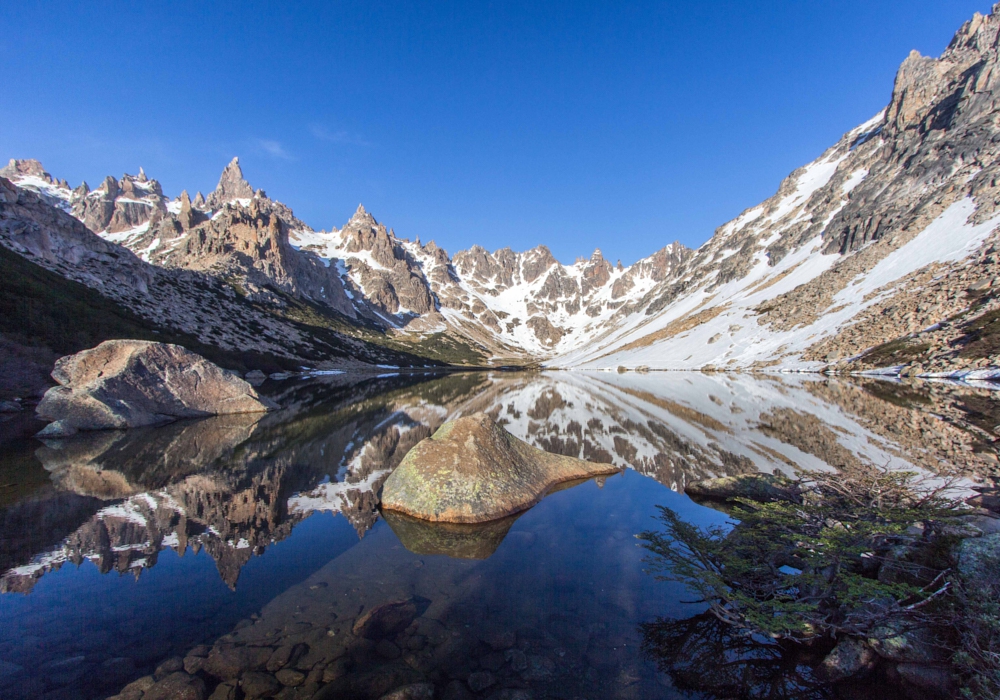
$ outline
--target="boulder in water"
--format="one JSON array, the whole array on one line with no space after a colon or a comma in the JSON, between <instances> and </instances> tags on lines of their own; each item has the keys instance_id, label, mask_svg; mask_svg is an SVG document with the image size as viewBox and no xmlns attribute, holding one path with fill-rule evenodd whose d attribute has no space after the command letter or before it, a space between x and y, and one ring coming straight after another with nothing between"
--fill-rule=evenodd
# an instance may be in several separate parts
<instances>
[{"instance_id":1,"label":"boulder in water","mask_svg":"<svg viewBox=\"0 0 1000 700\"><path fill-rule=\"evenodd\" d=\"M435 433L412 448L383 485L382 509L400 512L423 520L457 523L479 523L499 519L530 508L560 483L616 473L618 468L610 464L597 464L561 455L546 453L512 436L485 414L477 414L446 423Z\"/></svg>"},{"instance_id":2,"label":"boulder in water","mask_svg":"<svg viewBox=\"0 0 1000 700\"><path fill-rule=\"evenodd\" d=\"M139 340L110 340L96 347L58 360L51 375L60 385L48 390L36 410L40 417L54 422L38 434L43 437L64 437L82 430L117 429L159 424L182 418L195 418L213 415L264 412L278 406L260 395L245 381L181 346Z\"/></svg>"}]
</instances>

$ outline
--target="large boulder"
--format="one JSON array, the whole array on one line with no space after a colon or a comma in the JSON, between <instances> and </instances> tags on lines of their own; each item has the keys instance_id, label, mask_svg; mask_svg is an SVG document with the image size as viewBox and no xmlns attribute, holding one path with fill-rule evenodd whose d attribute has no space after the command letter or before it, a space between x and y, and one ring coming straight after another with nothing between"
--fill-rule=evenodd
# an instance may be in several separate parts
<instances>
[{"instance_id":1,"label":"large boulder","mask_svg":"<svg viewBox=\"0 0 1000 700\"><path fill-rule=\"evenodd\" d=\"M501 518L525 510L541 500L550 489L560 483L616 473L619 468L608 464L596 464L573 458L544 452L512 436L485 414L477 414L446 423L435 433L412 448L383 485L382 508L430 521L458 523L481 523Z\"/></svg>"},{"instance_id":2,"label":"large boulder","mask_svg":"<svg viewBox=\"0 0 1000 700\"><path fill-rule=\"evenodd\" d=\"M248 383L196 354L180 346L154 342L131 340L110 340L96 347L58 360L51 375L60 385L48 390L37 408L39 417L53 422L38 435L45 437L64 437L82 430L119 429L164 423L183 418L194 418L221 414L254 413L277 408L274 403L258 394Z\"/></svg>"}]
</instances>

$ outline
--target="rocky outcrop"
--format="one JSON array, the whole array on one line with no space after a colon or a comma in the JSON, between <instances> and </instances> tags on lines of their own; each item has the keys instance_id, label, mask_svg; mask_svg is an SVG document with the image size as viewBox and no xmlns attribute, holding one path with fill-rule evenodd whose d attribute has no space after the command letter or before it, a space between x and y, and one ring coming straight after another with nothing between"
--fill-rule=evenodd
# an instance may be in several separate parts
<instances>
[{"instance_id":1,"label":"rocky outcrop","mask_svg":"<svg viewBox=\"0 0 1000 700\"><path fill-rule=\"evenodd\" d=\"M231 247L234 253L220 256L221 269L181 269L149 263L160 241L168 248L183 242L183 238L171 238L170 245L156 237L139 250L141 256L107 238L97 235L65 209L52 205L44 194L0 177L0 245L28 262L16 264L29 277L43 276L42 287L55 290L47 303L58 304L67 297L84 299L96 318L80 319L81 323L102 327L109 321L101 316L114 307L112 328L125 318L141 333L168 333L175 342L218 348L231 357L256 358L248 369L261 361L270 372L280 368L273 358L287 358L289 366L349 366L363 362L403 365L427 364L427 360L366 343L335 329L345 327L345 297L336 272L312 256L298 253L287 241L287 226L277 221L281 206L263 201L255 212L252 206L233 213L234 232L211 249ZM25 287L14 278L7 298L15 311L27 309L38 300L18 297ZM288 312L286 301L296 302L311 307L305 319ZM48 309L35 308L30 318L24 317L21 328L33 326ZM155 232L178 223L169 212L153 228ZM251 251L263 250L258 259L239 252L242 243ZM77 345L60 348L62 354L83 349ZM46 278L48 272L64 280ZM193 236L204 224L187 233ZM285 279L284 290L277 283Z\"/></svg>"},{"instance_id":2,"label":"rocky outcrop","mask_svg":"<svg viewBox=\"0 0 1000 700\"><path fill-rule=\"evenodd\" d=\"M48 437L61 437L74 434L80 430L121 429L167 422L181 418L191 418L223 414L264 412L277 407L273 402L258 395L248 383L180 346L144 341L115 340L102 343L95 348L59 359L51 376L60 384L47 391L37 409L38 416L53 422L39 434Z\"/></svg>"},{"instance_id":3,"label":"rocky outcrop","mask_svg":"<svg viewBox=\"0 0 1000 700\"><path fill-rule=\"evenodd\" d=\"M251 199L254 195L253 189L243 176L238 157L234 157L230 163L224 169L216 188L209 196L206 201L206 206L211 210L218 210L225 204L238 199Z\"/></svg>"},{"instance_id":4,"label":"rocky outcrop","mask_svg":"<svg viewBox=\"0 0 1000 700\"><path fill-rule=\"evenodd\" d=\"M833 683L849 678L855 678L860 677L872 671L878 662L878 656L869 644L864 640L848 637L841 638L834 648L822 661L816 672L823 680Z\"/></svg>"},{"instance_id":5,"label":"rocky outcrop","mask_svg":"<svg viewBox=\"0 0 1000 700\"><path fill-rule=\"evenodd\" d=\"M619 469L611 465L594 463L544 452L513 437L486 415L476 414L447 423L429 438L417 444L404 458L400 465L390 476L383 487L382 508L425 520L456 523L480 523L498 519L524 510L535 504L554 486L563 482L616 473Z\"/></svg>"}]
</instances>

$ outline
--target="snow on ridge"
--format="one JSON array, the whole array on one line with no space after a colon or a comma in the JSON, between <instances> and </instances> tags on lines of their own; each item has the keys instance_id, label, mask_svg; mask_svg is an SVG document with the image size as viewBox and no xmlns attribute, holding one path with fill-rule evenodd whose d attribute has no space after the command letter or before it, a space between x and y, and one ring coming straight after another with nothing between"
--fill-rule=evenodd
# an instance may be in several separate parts
<instances>
[{"instance_id":1,"label":"snow on ridge","mask_svg":"<svg viewBox=\"0 0 1000 700\"><path fill-rule=\"evenodd\" d=\"M97 233L105 240L113 243L122 244L133 238L139 237L148 231L150 225L148 221L130 229L120 232L112 233L105 231ZM150 251L154 248L149 248Z\"/></svg>"},{"instance_id":2,"label":"snow on ridge","mask_svg":"<svg viewBox=\"0 0 1000 700\"><path fill-rule=\"evenodd\" d=\"M553 365L595 369L645 365L655 369L694 369L708 365L742 367L761 361L785 358L780 365L787 369L816 369L822 364L794 359L809 347L851 322L862 311L892 293L897 282L929 264L959 261L973 253L1000 223L1000 214L981 224L974 224L969 221L976 208L973 199L966 197L952 204L912 240L890 253L866 273L861 273L834 296L830 308L811 324L786 331L776 331L758 326L754 308L764 300L773 298L815 278L840 258L837 254L823 255L818 252L822 241L818 238L785 257L775 268L761 270L761 262L744 278L720 287L708 303L704 302L705 294L683 297L664 311L656 321L632 325L632 331L620 334L613 342L588 352L557 358ZM696 302L713 306L730 305L715 317L687 331L649 345L625 351L615 350L666 326L697 308ZM766 289L754 289L758 280L774 279L784 273L784 277Z\"/></svg>"}]
</instances>

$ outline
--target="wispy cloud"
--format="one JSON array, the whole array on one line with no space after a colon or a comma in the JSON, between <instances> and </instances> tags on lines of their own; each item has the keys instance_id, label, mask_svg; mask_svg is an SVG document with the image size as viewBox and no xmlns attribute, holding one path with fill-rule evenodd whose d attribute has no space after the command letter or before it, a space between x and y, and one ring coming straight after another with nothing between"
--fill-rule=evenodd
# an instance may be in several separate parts
<instances>
[{"instance_id":1,"label":"wispy cloud","mask_svg":"<svg viewBox=\"0 0 1000 700\"><path fill-rule=\"evenodd\" d=\"M284 147L280 142L274 140L262 139L255 139L254 142L257 147L264 152L274 157L285 160L294 160L294 158Z\"/></svg>"},{"instance_id":2,"label":"wispy cloud","mask_svg":"<svg viewBox=\"0 0 1000 700\"><path fill-rule=\"evenodd\" d=\"M365 146L371 145L368 141L361 136L356 134L352 134L345 130L332 130L320 124L314 124L310 126L310 131L313 136L320 140L332 143Z\"/></svg>"}]
</instances>

